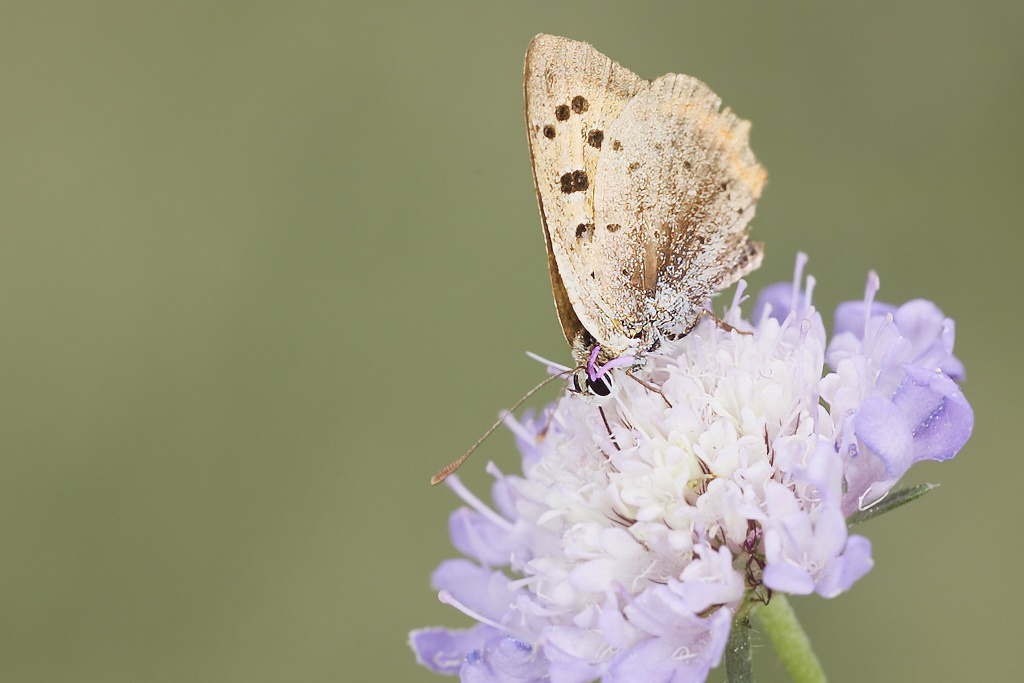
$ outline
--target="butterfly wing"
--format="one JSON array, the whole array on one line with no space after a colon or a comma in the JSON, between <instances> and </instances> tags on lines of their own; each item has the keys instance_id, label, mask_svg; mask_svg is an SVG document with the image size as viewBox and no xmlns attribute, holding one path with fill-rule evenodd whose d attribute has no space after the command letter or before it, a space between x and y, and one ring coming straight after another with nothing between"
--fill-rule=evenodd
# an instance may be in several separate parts
<instances>
[{"instance_id":1,"label":"butterfly wing","mask_svg":"<svg viewBox=\"0 0 1024 683\"><path fill-rule=\"evenodd\" d=\"M616 296L608 297L604 283L597 280L593 242L595 235L595 188L599 162L607 149L607 130L633 97L650 84L601 54L588 44L548 35L538 35L531 43L526 56L524 79L527 125L533 170L545 235L554 298L563 331L579 362L586 350L588 335L612 351L622 351L628 344L620 321L634 319L640 310L634 302L627 306Z\"/></svg>"},{"instance_id":2,"label":"butterfly wing","mask_svg":"<svg viewBox=\"0 0 1024 683\"><path fill-rule=\"evenodd\" d=\"M708 297L757 267L762 257L761 244L747 241L748 227L767 175L749 148L749 122L737 118L704 83L687 76L670 74L659 78L632 98L606 132L607 152L600 158L596 178L595 211L597 227L593 246L600 268L596 276L606 289L624 292L624 297L646 301L646 310L639 320L645 330L644 344L653 345L656 335L673 336L687 332L695 323Z\"/></svg>"}]
</instances>

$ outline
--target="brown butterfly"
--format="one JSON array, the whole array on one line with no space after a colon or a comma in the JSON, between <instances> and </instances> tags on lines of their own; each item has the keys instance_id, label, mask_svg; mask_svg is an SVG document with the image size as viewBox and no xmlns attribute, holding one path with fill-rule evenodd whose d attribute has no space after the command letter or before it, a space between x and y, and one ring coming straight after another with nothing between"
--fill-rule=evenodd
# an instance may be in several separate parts
<instances>
[{"instance_id":1,"label":"brown butterfly","mask_svg":"<svg viewBox=\"0 0 1024 683\"><path fill-rule=\"evenodd\" d=\"M748 227L767 175L748 146L749 122L737 118L705 84L689 76L669 74L648 83L584 43L542 34L533 39L527 53L524 76L527 126L534 177L544 229L553 294L561 325L578 367L573 381L578 392L607 395L606 371L618 366L635 367L665 339L682 337L696 325L710 295L732 284L761 264L762 244L747 240Z\"/></svg>"},{"instance_id":2,"label":"brown butterfly","mask_svg":"<svg viewBox=\"0 0 1024 683\"><path fill-rule=\"evenodd\" d=\"M611 390L609 371L617 367L636 368L665 340L684 336L698 323L709 297L758 267L762 258L762 244L747 240L748 227L767 175L748 146L749 123L736 117L705 84L689 76L669 74L648 83L584 43L544 34L536 36L527 50L524 79L527 130L556 309L577 366L572 372L572 388L584 396L607 396ZM435 484L447 477L502 423L500 419L460 458L432 477ZM515 403L514 410L546 381Z\"/></svg>"}]
</instances>

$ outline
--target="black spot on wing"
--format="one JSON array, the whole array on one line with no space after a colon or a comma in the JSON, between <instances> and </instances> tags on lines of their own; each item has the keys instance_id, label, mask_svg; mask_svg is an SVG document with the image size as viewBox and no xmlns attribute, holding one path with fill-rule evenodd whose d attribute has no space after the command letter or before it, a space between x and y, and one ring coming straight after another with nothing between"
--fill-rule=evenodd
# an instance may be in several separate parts
<instances>
[{"instance_id":1,"label":"black spot on wing","mask_svg":"<svg viewBox=\"0 0 1024 683\"><path fill-rule=\"evenodd\" d=\"M589 186L588 176L584 170L576 170L562 175L559 180L562 193L567 194L586 191Z\"/></svg>"},{"instance_id":2,"label":"black spot on wing","mask_svg":"<svg viewBox=\"0 0 1024 683\"><path fill-rule=\"evenodd\" d=\"M583 96L577 95L572 99L571 104L572 109L574 113L581 114L586 111L589 107L589 103Z\"/></svg>"},{"instance_id":3,"label":"black spot on wing","mask_svg":"<svg viewBox=\"0 0 1024 683\"><path fill-rule=\"evenodd\" d=\"M599 130L591 130L588 134L587 139L587 143L591 146L597 149L600 149L602 145L604 137L603 131Z\"/></svg>"},{"instance_id":4,"label":"black spot on wing","mask_svg":"<svg viewBox=\"0 0 1024 683\"><path fill-rule=\"evenodd\" d=\"M543 129L543 134L547 139L553 139L556 135L554 125L545 125Z\"/></svg>"},{"instance_id":5,"label":"black spot on wing","mask_svg":"<svg viewBox=\"0 0 1024 683\"><path fill-rule=\"evenodd\" d=\"M564 104L558 105L555 109L555 117L557 121L563 122L569 119L570 114L570 110L568 106Z\"/></svg>"},{"instance_id":6,"label":"black spot on wing","mask_svg":"<svg viewBox=\"0 0 1024 683\"><path fill-rule=\"evenodd\" d=\"M580 223L577 227L575 233L577 241L583 244L588 244L592 241L594 230L594 223Z\"/></svg>"}]
</instances>

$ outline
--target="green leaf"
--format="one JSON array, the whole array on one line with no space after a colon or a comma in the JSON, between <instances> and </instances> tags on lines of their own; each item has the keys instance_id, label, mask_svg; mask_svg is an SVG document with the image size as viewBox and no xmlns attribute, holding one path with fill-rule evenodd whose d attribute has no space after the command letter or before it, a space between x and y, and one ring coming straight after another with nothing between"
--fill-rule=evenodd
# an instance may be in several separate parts
<instances>
[{"instance_id":1,"label":"green leaf","mask_svg":"<svg viewBox=\"0 0 1024 683\"><path fill-rule=\"evenodd\" d=\"M868 509L853 513L847 519L848 525L858 524L879 515L892 510L921 497L930 491L938 487L938 484L924 483L903 488L889 493L880 501Z\"/></svg>"}]
</instances>

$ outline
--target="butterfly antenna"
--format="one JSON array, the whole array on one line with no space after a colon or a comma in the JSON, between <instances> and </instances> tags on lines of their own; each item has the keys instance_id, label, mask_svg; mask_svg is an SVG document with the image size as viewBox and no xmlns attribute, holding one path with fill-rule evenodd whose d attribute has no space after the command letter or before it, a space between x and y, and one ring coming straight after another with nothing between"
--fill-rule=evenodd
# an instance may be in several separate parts
<instances>
[{"instance_id":1,"label":"butterfly antenna","mask_svg":"<svg viewBox=\"0 0 1024 683\"><path fill-rule=\"evenodd\" d=\"M502 413L497 421L459 458L442 469L431 478L431 484L435 485L443 481L460 467L463 463L497 428L503 424L507 416L515 411L529 398L546 385L557 378L562 377L574 371L570 369L550 376L531 389L510 408Z\"/></svg>"}]
</instances>

